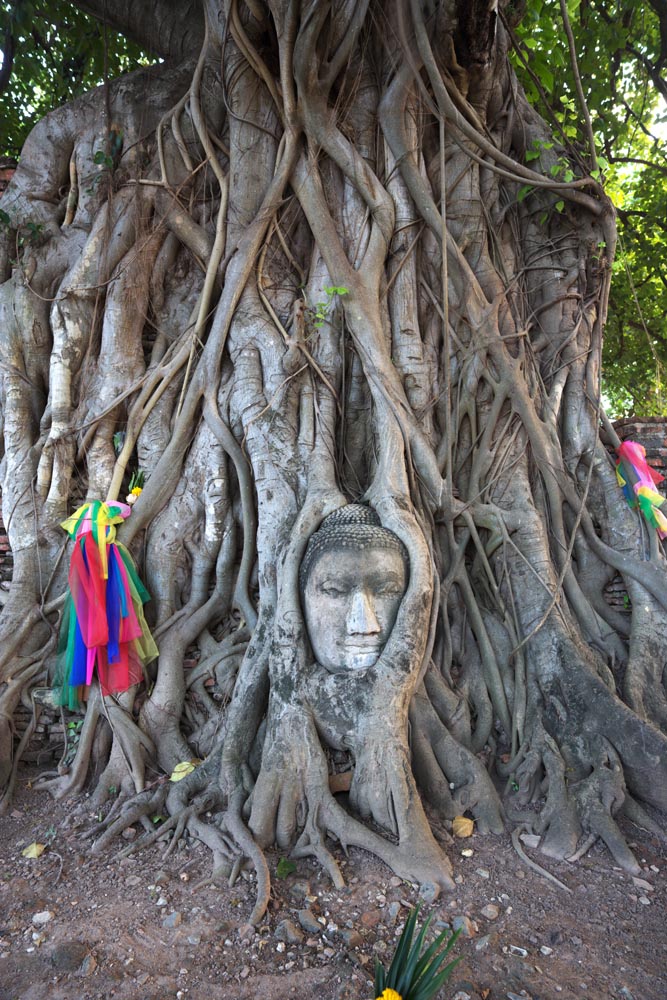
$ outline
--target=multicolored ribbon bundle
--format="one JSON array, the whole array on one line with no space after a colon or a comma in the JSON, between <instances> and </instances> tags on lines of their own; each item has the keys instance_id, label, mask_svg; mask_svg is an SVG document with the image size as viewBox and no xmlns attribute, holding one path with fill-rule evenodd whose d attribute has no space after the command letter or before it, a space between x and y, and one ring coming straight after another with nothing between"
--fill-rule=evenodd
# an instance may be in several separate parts
<instances>
[{"instance_id":1,"label":"multicolored ribbon bundle","mask_svg":"<svg viewBox=\"0 0 667 1000\"><path fill-rule=\"evenodd\" d=\"M645 448L636 442L624 441L617 449L618 458L616 468L617 479L631 508L639 508L648 524L655 528L661 539L667 537L667 519L660 508L666 499L653 487L666 478L647 464Z\"/></svg>"},{"instance_id":2,"label":"multicolored ribbon bundle","mask_svg":"<svg viewBox=\"0 0 667 1000\"><path fill-rule=\"evenodd\" d=\"M108 505L100 501L93 501L82 506L61 525L75 541L69 568L69 593L61 626L55 681L59 703L73 709L79 708L81 688L90 685L96 668L103 694L120 693L143 679L143 665L159 654L144 617L143 606L150 597L140 580L128 550L115 540L116 526L130 515L131 506L118 502Z\"/></svg>"}]
</instances>

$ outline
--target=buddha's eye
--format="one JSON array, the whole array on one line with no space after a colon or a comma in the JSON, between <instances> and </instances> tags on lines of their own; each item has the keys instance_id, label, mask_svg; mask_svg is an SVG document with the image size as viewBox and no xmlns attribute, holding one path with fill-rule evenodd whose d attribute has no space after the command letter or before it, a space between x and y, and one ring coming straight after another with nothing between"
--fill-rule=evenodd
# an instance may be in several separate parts
<instances>
[{"instance_id":1,"label":"buddha's eye","mask_svg":"<svg viewBox=\"0 0 667 1000\"><path fill-rule=\"evenodd\" d=\"M345 591L338 587L332 584L326 583L320 586L320 591L329 597L338 598L345 596Z\"/></svg>"}]
</instances>

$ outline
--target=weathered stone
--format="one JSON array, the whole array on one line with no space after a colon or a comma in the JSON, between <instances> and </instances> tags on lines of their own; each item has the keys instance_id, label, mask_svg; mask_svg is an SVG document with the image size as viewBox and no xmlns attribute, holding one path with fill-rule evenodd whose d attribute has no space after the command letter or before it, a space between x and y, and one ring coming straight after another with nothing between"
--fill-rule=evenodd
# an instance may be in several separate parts
<instances>
[{"instance_id":1,"label":"weathered stone","mask_svg":"<svg viewBox=\"0 0 667 1000\"><path fill-rule=\"evenodd\" d=\"M297 944L302 942L304 938L303 932L298 928L294 922L288 919L283 919L277 926L274 935L278 940L293 944Z\"/></svg>"},{"instance_id":2,"label":"weathered stone","mask_svg":"<svg viewBox=\"0 0 667 1000\"><path fill-rule=\"evenodd\" d=\"M41 911L33 915L32 920L33 925L38 926L43 926L52 920L55 914L51 911L45 910L47 911Z\"/></svg>"},{"instance_id":3,"label":"weathered stone","mask_svg":"<svg viewBox=\"0 0 667 1000\"><path fill-rule=\"evenodd\" d=\"M304 879L296 879L287 885L287 891L290 896L295 899L303 899L310 894L310 883Z\"/></svg>"},{"instance_id":4,"label":"weathered stone","mask_svg":"<svg viewBox=\"0 0 667 1000\"><path fill-rule=\"evenodd\" d=\"M182 914L178 911L174 911L166 917L164 919L162 922L162 926L166 928L175 928L180 926L182 922Z\"/></svg>"},{"instance_id":5,"label":"weathered stone","mask_svg":"<svg viewBox=\"0 0 667 1000\"><path fill-rule=\"evenodd\" d=\"M498 917L500 912L499 907L494 904L487 904L481 909L481 913L486 919L491 920L496 920Z\"/></svg>"},{"instance_id":6,"label":"weathered stone","mask_svg":"<svg viewBox=\"0 0 667 1000\"><path fill-rule=\"evenodd\" d=\"M298 912L298 919L301 926L308 934L320 934L323 929L310 909L303 909Z\"/></svg>"},{"instance_id":7,"label":"weathered stone","mask_svg":"<svg viewBox=\"0 0 667 1000\"><path fill-rule=\"evenodd\" d=\"M437 899L440 891L438 886L434 883L425 883L420 886L419 895L421 899L428 903L432 903Z\"/></svg>"},{"instance_id":8,"label":"weathered stone","mask_svg":"<svg viewBox=\"0 0 667 1000\"><path fill-rule=\"evenodd\" d=\"M88 976L93 974L97 968L98 963L93 954L87 954L80 967L79 972L80 976Z\"/></svg>"},{"instance_id":9,"label":"weathered stone","mask_svg":"<svg viewBox=\"0 0 667 1000\"><path fill-rule=\"evenodd\" d=\"M353 929L345 929L337 931L339 938L345 943L347 947L352 948L359 947L363 942L362 935L357 931Z\"/></svg>"},{"instance_id":10,"label":"weathered stone","mask_svg":"<svg viewBox=\"0 0 667 1000\"><path fill-rule=\"evenodd\" d=\"M66 972L72 972L80 967L88 953L88 947L84 942L76 941L64 942L54 947L49 957L52 964L57 971Z\"/></svg>"},{"instance_id":11,"label":"weathered stone","mask_svg":"<svg viewBox=\"0 0 667 1000\"><path fill-rule=\"evenodd\" d=\"M469 938L474 938L477 929L473 921L466 916L460 915L454 917L452 921L452 926L455 931L460 929L462 936Z\"/></svg>"},{"instance_id":12,"label":"weathered stone","mask_svg":"<svg viewBox=\"0 0 667 1000\"><path fill-rule=\"evenodd\" d=\"M381 918L381 914L379 910L370 910L372 911L367 911L361 914L360 921L361 925L366 928L369 929L375 928L379 923Z\"/></svg>"}]
</instances>

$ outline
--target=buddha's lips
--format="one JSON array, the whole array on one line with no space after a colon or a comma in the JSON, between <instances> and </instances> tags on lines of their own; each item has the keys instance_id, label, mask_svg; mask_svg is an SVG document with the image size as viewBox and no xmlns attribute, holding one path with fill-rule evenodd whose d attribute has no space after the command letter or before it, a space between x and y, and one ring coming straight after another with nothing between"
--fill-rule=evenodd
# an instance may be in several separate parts
<instances>
[{"instance_id":1,"label":"buddha's lips","mask_svg":"<svg viewBox=\"0 0 667 1000\"><path fill-rule=\"evenodd\" d=\"M382 643L375 642L363 643L356 642L354 643L346 643L344 648L347 655L359 655L368 656L372 655L379 656L383 647Z\"/></svg>"}]
</instances>

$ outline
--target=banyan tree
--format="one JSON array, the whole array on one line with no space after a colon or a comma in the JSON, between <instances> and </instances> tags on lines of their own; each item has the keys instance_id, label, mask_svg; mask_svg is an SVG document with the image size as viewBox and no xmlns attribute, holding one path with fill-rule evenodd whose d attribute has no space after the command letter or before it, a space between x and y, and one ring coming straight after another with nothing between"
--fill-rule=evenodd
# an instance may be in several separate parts
<instances>
[{"instance_id":1,"label":"banyan tree","mask_svg":"<svg viewBox=\"0 0 667 1000\"><path fill-rule=\"evenodd\" d=\"M521 4L459 0L156 0L150 2L83 0L77 5L114 25L156 59L50 113L31 133L4 198L0 300L3 513L15 569L0 621L0 775L7 809L25 741L13 745L12 719L18 704L54 682L68 604L68 565L76 545L60 525L83 506L114 512L143 474L144 485L130 515L113 527L152 598L143 607L159 652L127 690L104 693L95 669L81 705L85 715L73 761L39 782L57 798L89 790L103 817L93 849L107 850L123 827L161 812L168 819L146 838L195 836L210 847L216 872L251 862L258 874L255 922L267 906L269 883L264 847L316 857L340 885L337 851L357 846L378 855L400 876L446 889L452 884L443 840L451 820L467 813L481 834L530 828L548 859L573 858L600 836L625 870L639 869L617 822L620 814L655 831L667 801L667 568L659 531L622 494L610 451L619 444L600 407L600 358L615 240L614 210L602 184L582 89L580 111L587 147L568 146L528 102L508 55ZM627 592L626 607L611 605L604 595L612 579ZM177 765L196 759L199 764L178 784L166 780Z\"/></svg>"}]
</instances>

